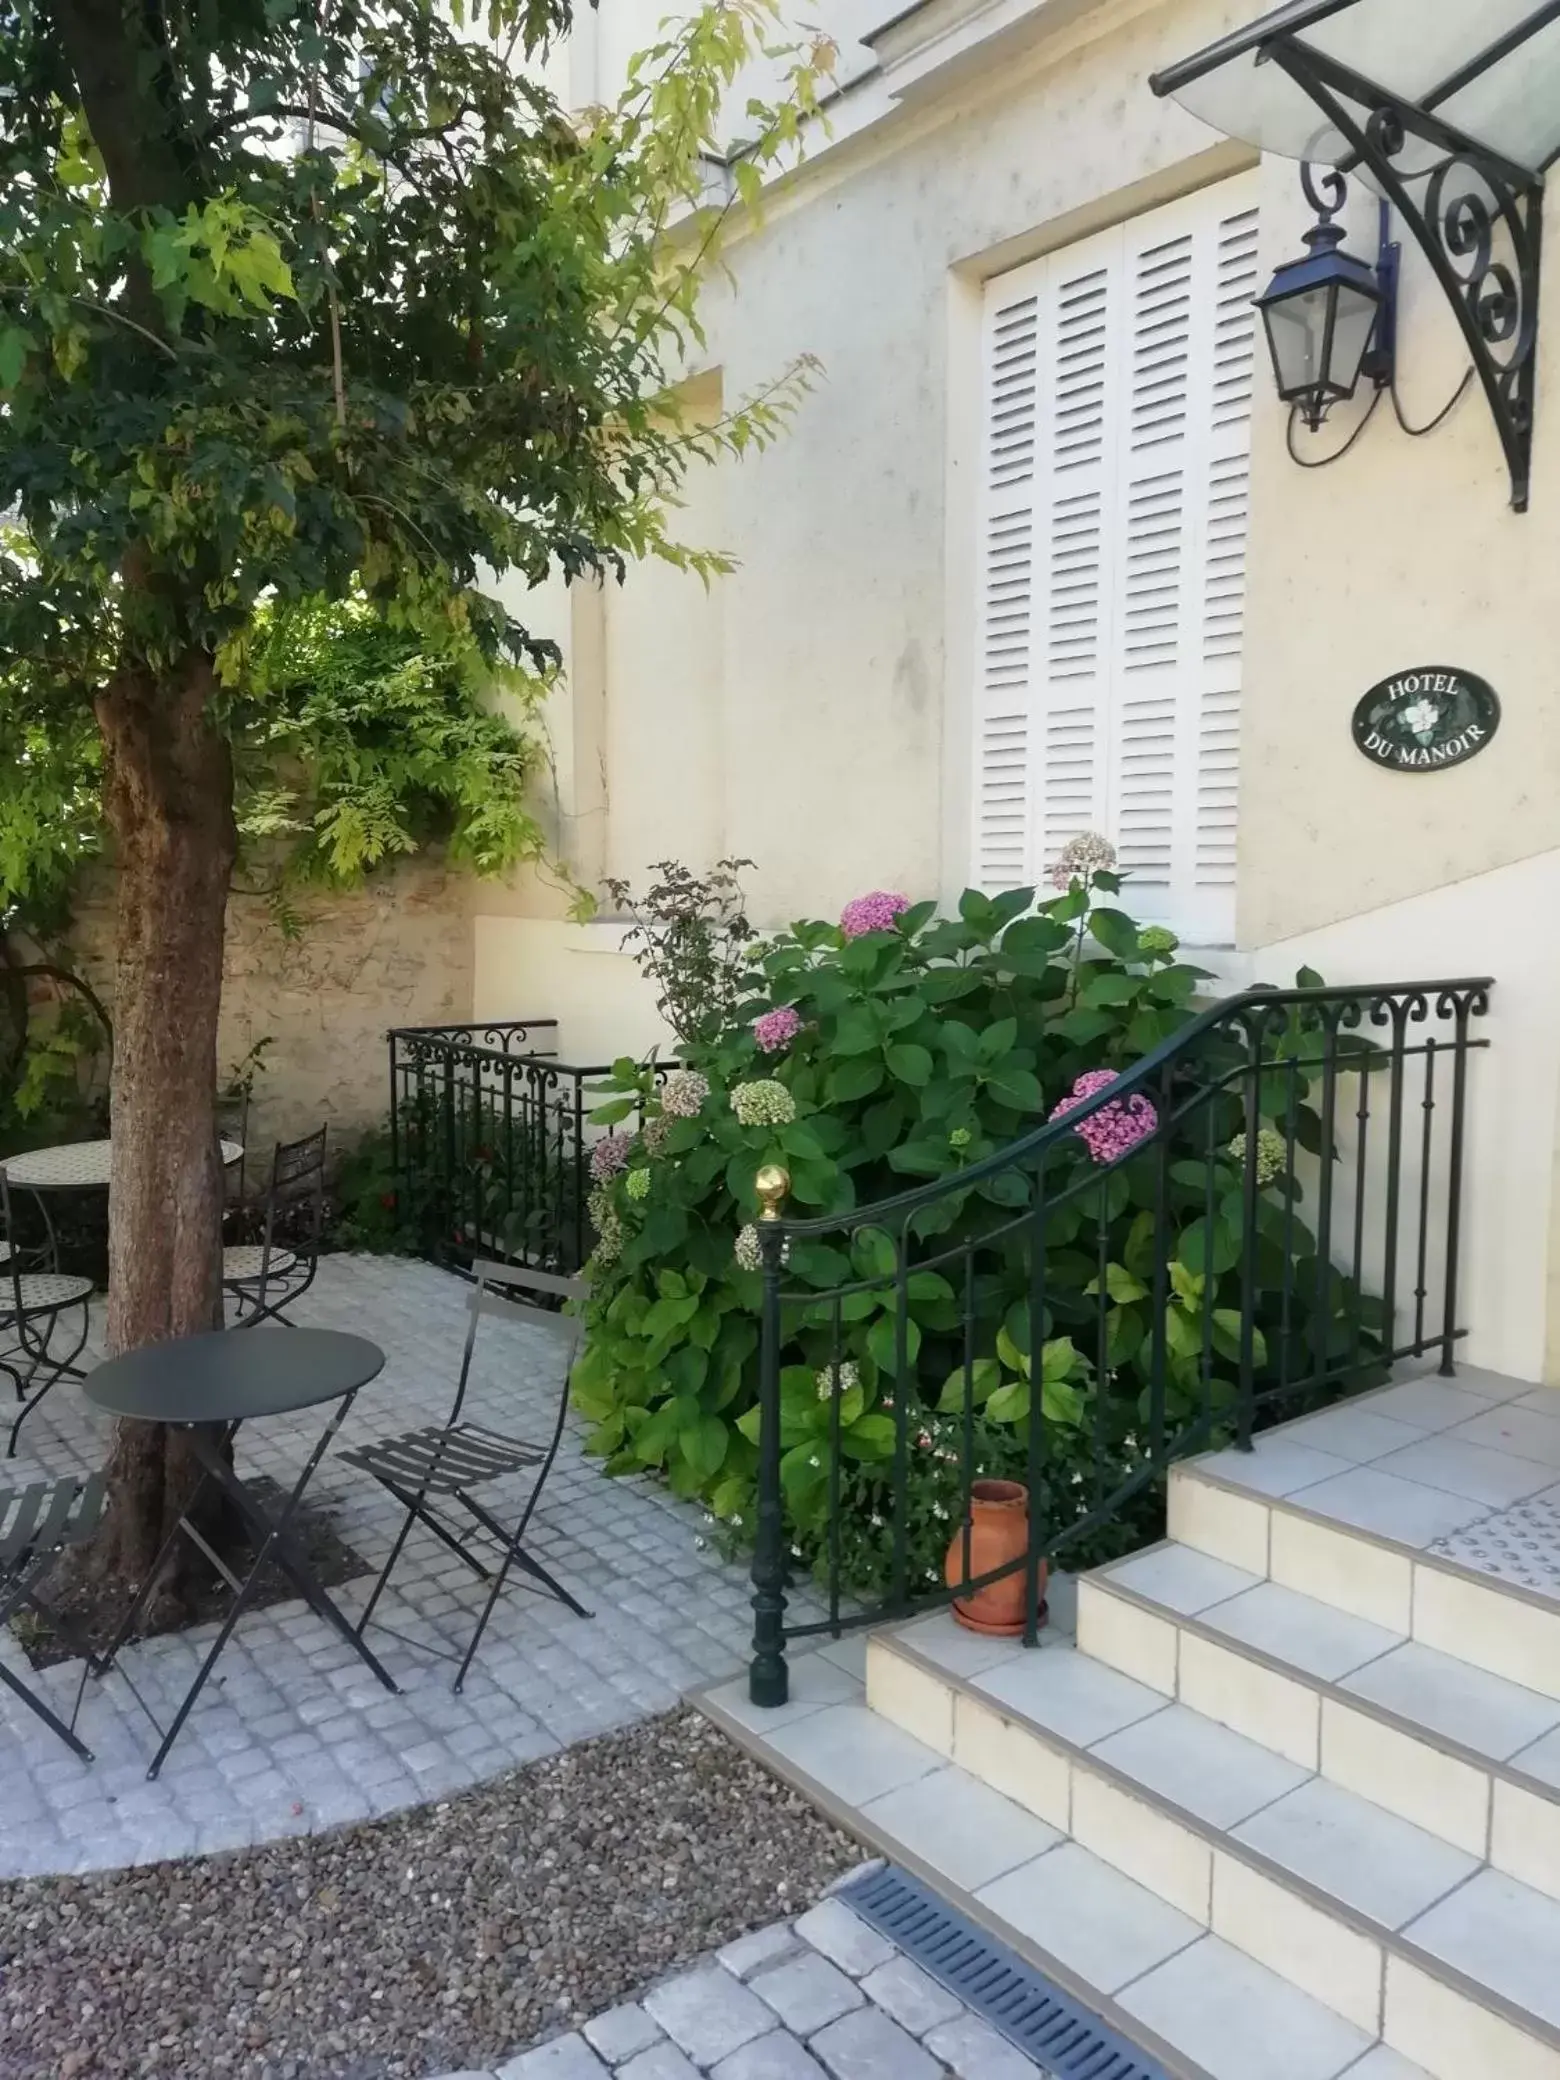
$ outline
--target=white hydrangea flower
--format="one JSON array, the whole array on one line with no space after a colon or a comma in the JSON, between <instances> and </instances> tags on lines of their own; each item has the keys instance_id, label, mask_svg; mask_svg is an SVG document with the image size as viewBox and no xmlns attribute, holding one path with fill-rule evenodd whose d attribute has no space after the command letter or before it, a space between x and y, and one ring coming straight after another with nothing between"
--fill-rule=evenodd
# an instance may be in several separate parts
<instances>
[{"instance_id":1,"label":"white hydrangea flower","mask_svg":"<svg viewBox=\"0 0 1560 2080\"><path fill-rule=\"evenodd\" d=\"M679 1069L669 1073L659 1090L663 1113L674 1118L693 1118L699 1114L710 1094L709 1080L697 1070Z\"/></svg>"},{"instance_id":2,"label":"white hydrangea flower","mask_svg":"<svg viewBox=\"0 0 1560 2080\"><path fill-rule=\"evenodd\" d=\"M1255 1160L1256 1181L1259 1187L1264 1187L1274 1182L1286 1172L1288 1165L1288 1146L1284 1135L1273 1127L1261 1127L1257 1134ZM1244 1165L1247 1154L1247 1137L1244 1132L1235 1136L1227 1146L1227 1152L1237 1163Z\"/></svg>"},{"instance_id":3,"label":"white hydrangea flower","mask_svg":"<svg viewBox=\"0 0 1560 2080\"><path fill-rule=\"evenodd\" d=\"M859 1368L853 1361L844 1361L837 1366L825 1367L815 1373L818 1398L822 1401L827 1401L834 1395L848 1395L857 1390L860 1384Z\"/></svg>"},{"instance_id":4,"label":"white hydrangea flower","mask_svg":"<svg viewBox=\"0 0 1560 2080\"><path fill-rule=\"evenodd\" d=\"M730 1094L731 1109L744 1127L785 1125L794 1122L796 1115L795 1099L783 1084L767 1079L737 1085Z\"/></svg>"},{"instance_id":5,"label":"white hydrangea flower","mask_svg":"<svg viewBox=\"0 0 1560 2080\"><path fill-rule=\"evenodd\" d=\"M1085 832L1075 836L1064 845L1051 872L1052 885L1065 893L1077 882L1086 888L1091 886L1097 873L1111 871L1117 864L1116 850L1105 837L1095 832Z\"/></svg>"}]
</instances>

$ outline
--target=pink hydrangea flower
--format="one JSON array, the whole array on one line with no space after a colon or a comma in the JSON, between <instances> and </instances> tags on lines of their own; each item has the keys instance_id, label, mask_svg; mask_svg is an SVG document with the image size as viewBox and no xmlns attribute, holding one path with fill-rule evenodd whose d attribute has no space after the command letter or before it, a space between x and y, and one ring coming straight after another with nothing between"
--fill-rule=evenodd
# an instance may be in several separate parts
<instances>
[{"instance_id":1,"label":"pink hydrangea flower","mask_svg":"<svg viewBox=\"0 0 1560 2080\"><path fill-rule=\"evenodd\" d=\"M753 1021L752 1029L758 1048L767 1053L777 1052L787 1047L801 1030L802 1020L793 1006L781 1006L766 1012Z\"/></svg>"},{"instance_id":2,"label":"pink hydrangea flower","mask_svg":"<svg viewBox=\"0 0 1560 2080\"><path fill-rule=\"evenodd\" d=\"M1140 1093L1133 1093L1126 1098L1110 1102L1079 1122L1076 1129L1096 1165L1113 1162L1151 1135L1158 1125L1158 1113L1151 1101ZM1071 1093L1054 1107L1049 1117L1053 1120L1065 1117L1103 1089L1119 1081L1118 1072L1103 1069L1084 1073L1076 1080Z\"/></svg>"},{"instance_id":3,"label":"pink hydrangea flower","mask_svg":"<svg viewBox=\"0 0 1560 2080\"><path fill-rule=\"evenodd\" d=\"M871 932L892 929L898 917L910 908L909 899L901 893L875 891L852 900L846 905L841 915L840 926L846 938L853 939Z\"/></svg>"},{"instance_id":4,"label":"pink hydrangea flower","mask_svg":"<svg viewBox=\"0 0 1560 2080\"><path fill-rule=\"evenodd\" d=\"M596 1183L606 1183L621 1173L627 1167L632 1138L623 1133L611 1133L604 1136L592 1146L590 1161L590 1174Z\"/></svg>"}]
</instances>

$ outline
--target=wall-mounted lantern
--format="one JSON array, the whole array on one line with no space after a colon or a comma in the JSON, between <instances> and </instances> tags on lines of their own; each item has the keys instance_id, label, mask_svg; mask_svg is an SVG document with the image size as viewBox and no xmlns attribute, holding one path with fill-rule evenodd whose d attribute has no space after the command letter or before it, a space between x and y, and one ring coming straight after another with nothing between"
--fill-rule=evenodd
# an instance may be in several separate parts
<instances>
[{"instance_id":1,"label":"wall-mounted lantern","mask_svg":"<svg viewBox=\"0 0 1560 2080\"><path fill-rule=\"evenodd\" d=\"M1491 8L1487 0L1292 0L1153 78L1150 85L1221 131L1275 153L1363 177L1414 236L1450 302L1490 407L1509 469L1515 509L1527 509L1535 386L1543 174L1560 152L1560 0ZM1392 279L1344 251L1335 217L1342 181L1323 204L1307 172L1307 189L1321 219L1307 236L1308 255L1281 269L1260 302L1281 392L1314 428L1332 403L1353 393L1362 374L1390 378Z\"/></svg>"},{"instance_id":2,"label":"wall-mounted lantern","mask_svg":"<svg viewBox=\"0 0 1560 2080\"><path fill-rule=\"evenodd\" d=\"M1302 168L1302 182L1318 220L1304 235L1305 255L1279 267L1265 292L1257 298L1281 399L1292 406L1312 431L1319 429L1332 406L1353 397L1363 374L1382 385L1392 378L1392 329L1395 300L1394 248L1384 239L1376 267L1347 251L1336 213L1343 200L1342 176L1328 175L1326 197L1318 191L1312 167Z\"/></svg>"}]
</instances>

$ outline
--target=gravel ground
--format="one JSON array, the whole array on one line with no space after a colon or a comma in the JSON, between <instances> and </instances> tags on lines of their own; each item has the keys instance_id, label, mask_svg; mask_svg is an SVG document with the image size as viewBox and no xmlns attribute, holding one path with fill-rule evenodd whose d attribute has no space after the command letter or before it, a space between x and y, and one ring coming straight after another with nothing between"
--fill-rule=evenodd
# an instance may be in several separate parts
<instances>
[{"instance_id":1,"label":"gravel ground","mask_svg":"<svg viewBox=\"0 0 1560 2080\"><path fill-rule=\"evenodd\" d=\"M19 1881L0 1886L0 2075L5 2080L402 2080L494 2063L635 1993L667 1970L806 1905L861 1856L859 1849L691 1711L679 1711L551 1756L461 1798L373 1824L235 1854L82 1877Z\"/></svg>"}]
</instances>

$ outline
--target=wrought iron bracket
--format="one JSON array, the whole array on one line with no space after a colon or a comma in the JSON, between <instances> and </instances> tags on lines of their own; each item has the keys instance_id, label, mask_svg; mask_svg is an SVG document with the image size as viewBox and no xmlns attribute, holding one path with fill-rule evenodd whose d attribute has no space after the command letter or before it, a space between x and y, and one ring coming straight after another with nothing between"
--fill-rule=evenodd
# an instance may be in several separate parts
<instances>
[{"instance_id":1,"label":"wrought iron bracket","mask_svg":"<svg viewBox=\"0 0 1560 2080\"><path fill-rule=\"evenodd\" d=\"M1513 510L1527 510L1530 486L1544 185L1541 178L1482 146L1424 106L1399 99L1351 69L1292 36L1279 36L1262 45L1258 61L1276 64L1299 86L1349 148L1340 170L1366 169L1420 247L1452 307L1492 414L1510 474ZM1411 141L1431 149L1430 164L1404 163Z\"/></svg>"}]
</instances>

